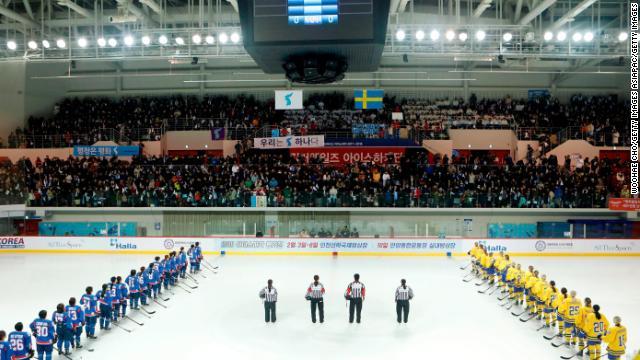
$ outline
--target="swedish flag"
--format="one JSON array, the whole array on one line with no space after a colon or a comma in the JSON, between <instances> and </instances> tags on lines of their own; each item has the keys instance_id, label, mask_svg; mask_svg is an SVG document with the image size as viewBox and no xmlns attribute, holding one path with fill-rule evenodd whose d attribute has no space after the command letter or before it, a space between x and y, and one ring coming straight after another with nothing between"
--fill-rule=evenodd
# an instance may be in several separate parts
<instances>
[{"instance_id":1,"label":"swedish flag","mask_svg":"<svg viewBox=\"0 0 640 360\"><path fill-rule=\"evenodd\" d=\"M385 106L383 104L384 90L380 89L371 90L364 89L360 90L354 90L355 109L381 109Z\"/></svg>"}]
</instances>

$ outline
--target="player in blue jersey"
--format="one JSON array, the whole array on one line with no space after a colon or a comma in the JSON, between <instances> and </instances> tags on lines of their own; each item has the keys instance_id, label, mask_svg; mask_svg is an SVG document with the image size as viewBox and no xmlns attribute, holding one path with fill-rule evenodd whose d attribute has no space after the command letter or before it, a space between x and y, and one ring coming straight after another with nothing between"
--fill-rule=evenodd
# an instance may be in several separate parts
<instances>
[{"instance_id":1,"label":"player in blue jersey","mask_svg":"<svg viewBox=\"0 0 640 360\"><path fill-rule=\"evenodd\" d=\"M180 277L184 279L185 277L186 279L187 261L187 255L185 252L184 247L181 247L178 256L179 269Z\"/></svg>"},{"instance_id":2,"label":"player in blue jersey","mask_svg":"<svg viewBox=\"0 0 640 360\"><path fill-rule=\"evenodd\" d=\"M147 305L147 299L150 298L150 288L146 274L146 269L143 265L143 267L141 267L139 272L137 275L139 280L140 288L140 302L142 306Z\"/></svg>"},{"instance_id":3,"label":"player in blue jersey","mask_svg":"<svg viewBox=\"0 0 640 360\"><path fill-rule=\"evenodd\" d=\"M68 314L71 320L72 325L71 332L71 346L74 348L82 348L81 342L81 338L83 327L85 324L85 315L84 310L81 306L77 305L76 298L73 297L69 299L69 305L65 307L65 310Z\"/></svg>"},{"instance_id":4,"label":"player in blue jersey","mask_svg":"<svg viewBox=\"0 0 640 360\"><path fill-rule=\"evenodd\" d=\"M5 331L4 330L0 330L0 360L11 360L12 356L12 352L11 347L9 342L5 340L7 335Z\"/></svg>"},{"instance_id":5,"label":"player in blue jersey","mask_svg":"<svg viewBox=\"0 0 640 360\"><path fill-rule=\"evenodd\" d=\"M164 269L163 262L162 262L160 257L156 256L154 259L153 266L154 270L158 272L159 276L159 278L155 287L154 288L155 295L161 294L162 292L163 273Z\"/></svg>"},{"instance_id":6,"label":"player in blue jersey","mask_svg":"<svg viewBox=\"0 0 640 360\"><path fill-rule=\"evenodd\" d=\"M201 250L200 243L198 242L195 243L195 248L194 250L196 254L196 271L198 271L198 273L201 269L200 267L203 259L202 248Z\"/></svg>"},{"instance_id":7,"label":"player in blue jersey","mask_svg":"<svg viewBox=\"0 0 640 360\"><path fill-rule=\"evenodd\" d=\"M191 245L191 246L188 252L189 258L190 272L191 274L195 274L198 269L198 264L197 257L198 259L197 253L195 249L195 245Z\"/></svg>"},{"instance_id":8,"label":"player in blue jersey","mask_svg":"<svg viewBox=\"0 0 640 360\"><path fill-rule=\"evenodd\" d=\"M179 265L177 255L178 254L174 251L175 252L171 252L170 257L171 278L171 285L175 285L177 283L179 275Z\"/></svg>"},{"instance_id":9,"label":"player in blue jersey","mask_svg":"<svg viewBox=\"0 0 640 360\"><path fill-rule=\"evenodd\" d=\"M109 291L111 291L112 303L112 322L117 322L120 313L121 303L120 294L118 291L118 287L116 283L118 277L114 276L110 278Z\"/></svg>"},{"instance_id":10,"label":"player in blue jersey","mask_svg":"<svg viewBox=\"0 0 640 360\"><path fill-rule=\"evenodd\" d=\"M8 337L8 341L10 345L12 354L11 360L22 360L27 359L33 357L34 353L31 342L31 335L23 330L24 326L21 322L17 322L14 327L15 331L10 333Z\"/></svg>"},{"instance_id":11,"label":"player in blue jersey","mask_svg":"<svg viewBox=\"0 0 640 360\"><path fill-rule=\"evenodd\" d=\"M157 299L158 294L162 293L161 292L161 274L159 270L155 265L156 264L151 263L149 266L149 270L151 283L153 290L153 299Z\"/></svg>"},{"instance_id":12,"label":"player in blue jersey","mask_svg":"<svg viewBox=\"0 0 640 360\"><path fill-rule=\"evenodd\" d=\"M128 286L124 283L122 282L122 278L121 276L117 276L116 281L116 285L117 289L118 297L120 300L120 308L121 312L120 314L123 319L126 315L127 306L127 302L129 297L129 291Z\"/></svg>"},{"instance_id":13,"label":"player in blue jersey","mask_svg":"<svg viewBox=\"0 0 640 360\"><path fill-rule=\"evenodd\" d=\"M47 310L41 310L38 315L38 318L33 321L29 326L33 335L36 339L36 351L40 360L52 360L53 344L56 336L55 329L53 322L47 318Z\"/></svg>"},{"instance_id":14,"label":"player in blue jersey","mask_svg":"<svg viewBox=\"0 0 640 360\"><path fill-rule=\"evenodd\" d=\"M62 354L63 350L66 355L70 355L70 347L73 336L72 329L72 321L70 316L65 310L65 305L61 303L57 305L56 311L53 313L52 320L56 326L57 342L57 346L58 354Z\"/></svg>"},{"instance_id":15,"label":"player in blue jersey","mask_svg":"<svg viewBox=\"0 0 640 360\"><path fill-rule=\"evenodd\" d=\"M98 299L99 306L100 312L100 329L110 330L110 323L112 315L112 303L113 299L109 288L109 284L103 284L102 289L98 291L96 295Z\"/></svg>"},{"instance_id":16,"label":"player in blue jersey","mask_svg":"<svg viewBox=\"0 0 640 360\"><path fill-rule=\"evenodd\" d=\"M98 301L97 296L93 294L93 289L90 285L86 290L85 294L80 298L80 303L83 307L85 318L86 328L86 332L87 338L96 339L95 330L97 322L98 312Z\"/></svg>"},{"instance_id":17,"label":"player in blue jersey","mask_svg":"<svg viewBox=\"0 0 640 360\"><path fill-rule=\"evenodd\" d=\"M140 282L135 269L132 269L129 276L125 279L125 283L128 288L129 294L129 304L130 308L135 310L139 309L140 287Z\"/></svg>"}]
</instances>

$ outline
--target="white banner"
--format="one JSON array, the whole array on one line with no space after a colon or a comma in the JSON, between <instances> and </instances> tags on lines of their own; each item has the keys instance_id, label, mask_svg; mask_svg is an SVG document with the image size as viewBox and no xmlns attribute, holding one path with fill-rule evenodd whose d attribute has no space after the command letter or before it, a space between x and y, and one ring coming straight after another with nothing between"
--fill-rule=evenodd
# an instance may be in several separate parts
<instances>
[{"instance_id":1,"label":"white banner","mask_svg":"<svg viewBox=\"0 0 640 360\"><path fill-rule=\"evenodd\" d=\"M323 254L386 255L463 255L470 250L474 242L478 242L486 246L491 253L503 251L512 255L531 256L539 255L548 256L612 255L627 256L640 256L640 239L457 239L383 238L379 239L365 238L335 239L308 238L190 237L14 237L0 237L0 254L20 252L101 253L117 254L128 253L163 253L171 251L178 251L182 246L186 249L196 242L200 242L204 253L211 254L218 254L222 251L229 254L259 254L263 255L276 254L298 255L314 253Z\"/></svg>"},{"instance_id":2,"label":"white banner","mask_svg":"<svg viewBox=\"0 0 640 360\"><path fill-rule=\"evenodd\" d=\"M275 90L275 110L296 110L303 109L303 90Z\"/></svg>"},{"instance_id":3,"label":"white banner","mask_svg":"<svg viewBox=\"0 0 640 360\"><path fill-rule=\"evenodd\" d=\"M277 149L300 148L311 148L324 147L324 135L312 135L308 136L293 136L281 137L259 138L254 138L254 148L265 149Z\"/></svg>"}]
</instances>

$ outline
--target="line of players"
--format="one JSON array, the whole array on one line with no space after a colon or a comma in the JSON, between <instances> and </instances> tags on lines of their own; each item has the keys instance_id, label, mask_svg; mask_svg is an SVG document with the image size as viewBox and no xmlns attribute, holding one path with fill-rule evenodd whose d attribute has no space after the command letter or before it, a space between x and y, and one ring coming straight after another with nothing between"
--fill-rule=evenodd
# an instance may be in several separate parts
<instances>
[{"instance_id":1,"label":"line of players","mask_svg":"<svg viewBox=\"0 0 640 360\"><path fill-rule=\"evenodd\" d=\"M569 291L565 288L558 289L554 280L548 282L546 275L542 275L530 265L526 271L521 265L512 261L508 255L501 252L497 254L488 252L482 244L475 243L469 254L472 258L473 272L491 285L496 284L504 293L508 293L509 300L517 305L523 306L530 316L544 321L544 327L555 329L557 324L558 330L556 337L564 338L565 345L570 347L578 345L578 356L583 356L583 350L588 349L590 359L598 359L602 356L601 351L602 342L607 343L607 354L609 360L618 360L625 353L627 337L627 330L621 323L621 319L618 315L613 318L614 326L611 326L606 316L600 312L600 306L593 304L590 298L584 298L584 305L576 296L576 291Z\"/></svg>"},{"instance_id":2,"label":"line of players","mask_svg":"<svg viewBox=\"0 0 640 360\"><path fill-rule=\"evenodd\" d=\"M183 246L179 252L171 252L162 259L158 255L148 267L141 267L139 271L132 270L123 282L122 276L114 276L94 294L93 287L88 286L78 302L75 297L70 298L67 305L59 303L50 320L46 310L41 310L36 319L31 322L28 328L32 333L25 331L24 324L19 321L14 327L14 331L7 336L6 331L0 330L0 360L22 360L34 357L34 353L31 335L35 338L38 360L51 360L55 343L59 355L70 356L71 348L82 349L81 338L84 327L87 339L97 339L96 327L99 323L100 331L110 331L112 323L117 323L119 319L127 318L127 307L133 310L138 310L149 302L157 299L163 288L167 290L178 283L178 279L186 279L187 266L191 275L201 271L202 251L198 242L185 253Z\"/></svg>"}]
</instances>

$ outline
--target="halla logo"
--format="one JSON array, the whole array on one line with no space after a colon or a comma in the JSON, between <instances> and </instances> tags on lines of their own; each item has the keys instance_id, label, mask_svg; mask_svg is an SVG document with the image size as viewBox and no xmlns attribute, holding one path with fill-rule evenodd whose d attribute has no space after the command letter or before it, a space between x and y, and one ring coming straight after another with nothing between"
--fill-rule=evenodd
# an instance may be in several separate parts
<instances>
[{"instance_id":1,"label":"halla logo","mask_svg":"<svg viewBox=\"0 0 640 360\"><path fill-rule=\"evenodd\" d=\"M490 245L485 241L480 241L479 244L482 244L488 252L505 252L507 251L507 247L506 246L498 245Z\"/></svg>"},{"instance_id":2,"label":"halla logo","mask_svg":"<svg viewBox=\"0 0 640 360\"><path fill-rule=\"evenodd\" d=\"M130 243L123 243L119 242L117 238L114 238L110 239L110 245L111 247L115 247L116 249L127 250L132 250L137 249L137 245Z\"/></svg>"}]
</instances>

